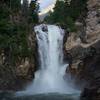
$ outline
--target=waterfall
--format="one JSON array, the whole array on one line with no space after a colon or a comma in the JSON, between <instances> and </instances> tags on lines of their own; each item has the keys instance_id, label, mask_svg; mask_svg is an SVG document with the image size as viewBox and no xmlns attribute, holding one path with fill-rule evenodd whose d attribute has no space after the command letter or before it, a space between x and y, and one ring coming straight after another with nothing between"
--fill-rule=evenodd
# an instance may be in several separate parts
<instances>
[{"instance_id":1,"label":"waterfall","mask_svg":"<svg viewBox=\"0 0 100 100\"><path fill-rule=\"evenodd\" d=\"M67 68L68 64L64 63L63 60L63 44L64 30L57 26L53 25L45 25L44 24L34 27L36 35L38 44L38 50L40 62L39 70L35 73L35 78L32 83L32 84L29 85L26 90L26 93L31 94L49 93L66 93L68 94L77 92L69 85L68 80L67 81L64 77L66 68Z\"/></svg>"}]
</instances>

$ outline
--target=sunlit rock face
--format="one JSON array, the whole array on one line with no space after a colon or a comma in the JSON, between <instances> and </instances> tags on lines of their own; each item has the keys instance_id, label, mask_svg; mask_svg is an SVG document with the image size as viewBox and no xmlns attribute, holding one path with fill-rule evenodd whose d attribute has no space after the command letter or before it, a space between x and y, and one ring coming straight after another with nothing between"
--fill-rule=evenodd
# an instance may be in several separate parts
<instances>
[{"instance_id":1,"label":"sunlit rock face","mask_svg":"<svg viewBox=\"0 0 100 100\"><path fill-rule=\"evenodd\" d=\"M85 24L87 25L82 24L84 23L79 23L77 22L75 23L79 32L71 33L70 34L69 38L66 40L69 40L65 43L67 44L65 45L67 50L68 50L76 46L81 45L81 46L86 48L87 47L88 47L93 44L95 44L99 39L100 41L100 0L88 0L87 5L87 10L88 8L86 19L83 20L85 20ZM85 41L84 44L82 40L81 40L82 36L83 38L85 37ZM80 34L84 33L85 36L80 35Z\"/></svg>"},{"instance_id":2,"label":"sunlit rock face","mask_svg":"<svg viewBox=\"0 0 100 100\"><path fill-rule=\"evenodd\" d=\"M87 16L85 20L86 24L87 25L82 27L85 27L85 31L84 31L86 34L86 42L88 43L82 43L82 42L77 34L78 33L70 33L70 36L69 36L65 45L66 51L67 51L66 54L69 53L71 55L72 59L71 65L69 69L71 70L69 71L72 75L74 77L77 79L76 82L77 84L81 85L81 83L85 83L83 84L82 85L82 89L84 86L86 87L83 92L81 96L81 100L85 99L86 100L99 100L100 98L100 92L97 91L100 91L100 58L100 0L88 0L87 5L88 11ZM78 24L80 27L79 23Z\"/></svg>"},{"instance_id":3,"label":"sunlit rock face","mask_svg":"<svg viewBox=\"0 0 100 100\"><path fill-rule=\"evenodd\" d=\"M26 58L21 60L21 63L17 66L16 71L16 75L19 77L24 77L22 78L29 77L27 78L31 77L30 78L34 75L31 74L35 71L35 65L31 63L30 59L27 57ZM17 62L17 64L18 64L18 63ZM30 73L30 74L29 75L29 73Z\"/></svg>"},{"instance_id":4,"label":"sunlit rock face","mask_svg":"<svg viewBox=\"0 0 100 100\"><path fill-rule=\"evenodd\" d=\"M88 0L87 4L87 8L88 10L87 15L85 21L86 26L85 27L82 23L76 22L76 26L77 26L79 32L76 32L70 33L70 35L67 40L67 37L66 38L67 41L66 42L64 46L65 46L65 50L68 51L70 51L72 54L71 50L73 49L74 52L74 48L80 47L84 49L85 49L99 42L100 38L100 0ZM85 37L85 42L83 43L80 37L81 32L82 33L84 33ZM72 59L76 61L75 62L73 61L75 63L74 65L76 69L77 67L77 63L78 63L76 59ZM84 56L84 53L83 54Z\"/></svg>"},{"instance_id":5,"label":"sunlit rock face","mask_svg":"<svg viewBox=\"0 0 100 100\"><path fill-rule=\"evenodd\" d=\"M89 42L91 42L97 39L100 39L100 0L89 0L87 3L88 7L87 5L88 11L86 22L86 29L87 39L91 38L90 39Z\"/></svg>"}]
</instances>

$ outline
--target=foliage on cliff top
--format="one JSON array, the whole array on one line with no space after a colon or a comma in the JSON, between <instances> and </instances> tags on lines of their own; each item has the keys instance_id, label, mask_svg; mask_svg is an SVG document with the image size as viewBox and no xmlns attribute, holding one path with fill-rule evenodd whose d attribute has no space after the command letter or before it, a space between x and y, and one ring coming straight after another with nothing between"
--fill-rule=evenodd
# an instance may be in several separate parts
<instances>
[{"instance_id":1,"label":"foliage on cliff top","mask_svg":"<svg viewBox=\"0 0 100 100\"><path fill-rule=\"evenodd\" d=\"M19 55L20 56L29 56L31 51L30 50L28 44L28 33L29 35L31 28L30 30L30 26L35 24L38 23L38 9L39 7L37 3L37 0L31 2L30 6L28 6L27 0L23 0L23 5L21 5L20 0L1 0L0 3L0 49L4 49L4 50L8 48L12 53L11 55L15 56Z\"/></svg>"},{"instance_id":2,"label":"foliage on cliff top","mask_svg":"<svg viewBox=\"0 0 100 100\"><path fill-rule=\"evenodd\" d=\"M44 21L46 21L48 23L54 23L52 24L57 23L61 24L59 25L64 25L65 27L70 29L71 31L75 31L76 29L75 25L75 21L81 17L82 15L82 17L81 21L85 19L82 19L86 16L87 8L87 3L86 5L87 1L88 0L71 0L70 4L69 2L68 4L68 0L57 0L56 5L55 3L54 11L49 13L49 16L46 17Z\"/></svg>"}]
</instances>

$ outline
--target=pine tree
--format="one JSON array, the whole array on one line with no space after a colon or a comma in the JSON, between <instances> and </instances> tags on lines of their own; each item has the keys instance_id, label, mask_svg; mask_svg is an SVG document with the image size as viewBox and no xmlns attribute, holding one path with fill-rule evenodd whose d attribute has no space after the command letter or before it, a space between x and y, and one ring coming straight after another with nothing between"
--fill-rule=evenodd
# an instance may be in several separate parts
<instances>
[{"instance_id":1,"label":"pine tree","mask_svg":"<svg viewBox=\"0 0 100 100\"><path fill-rule=\"evenodd\" d=\"M38 5L37 0L32 0L30 4L30 10L29 8L30 14L31 17L32 15L31 20L34 24L38 23L39 19L38 17L39 7L39 3Z\"/></svg>"},{"instance_id":2,"label":"pine tree","mask_svg":"<svg viewBox=\"0 0 100 100\"><path fill-rule=\"evenodd\" d=\"M18 12L16 11L20 10L21 6L21 0L9 0L9 4L10 8L13 12Z\"/></svg>"},{"instance_id":3,"label":"pine tree","mask_svg":"<svg viewBox=\"0 0 100 100\"><path fill-rule=\"evenodd\" d=\"M24 15L27 19L28 15L28 0L23 0L22 9L23 17Z\"/></svg>"}]
</instances>

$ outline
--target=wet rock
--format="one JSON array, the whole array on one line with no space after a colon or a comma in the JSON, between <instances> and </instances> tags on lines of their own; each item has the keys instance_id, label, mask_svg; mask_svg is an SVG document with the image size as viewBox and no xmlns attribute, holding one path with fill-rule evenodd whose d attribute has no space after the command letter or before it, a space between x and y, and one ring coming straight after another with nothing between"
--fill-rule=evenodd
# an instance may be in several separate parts
<instances>
[{"instance_id":1,"label":"wet rock","mask_svg":"<svg viewBox=\"0 0 100 100\"><path fill-rule=\"evenodd\" d=\"M42 27L42 31L47 32L48 32L48 30L47 26L43 24Z\"/></svg>"},{"instance_id":2,"label":"wet rock","mask_svg":"<svg viewBox=\"0 0 100 100\"><path fill-rule=\"evenodd\" d=\"M84 81L88 81L88 87L87 85L85 86L90 88L85 89L82 94L84 94L82 96L82 100L83 100L84 97L88 99L85 100L100 100L100 92L98 92L100 88L100 55L94 55L92 58L91 56L89 57L84 59L84 67L80 73L79 76L80 76L86 80ZM85 97L84 95L85 93ZM87 91L89 92L86 92Z\"/></svg>"},{"instance_id":3,"label":"wet rock","mask_svg":"<svg viewBox=\"0 0 100 100\"><path fill-rule=\"evenodd\" d=\"M82 94L81 95L80 99L83 100L100 100L100 93L98 93L98 88L94 87L92 88L85 88Z\"/></svg>"}]
</instances>

